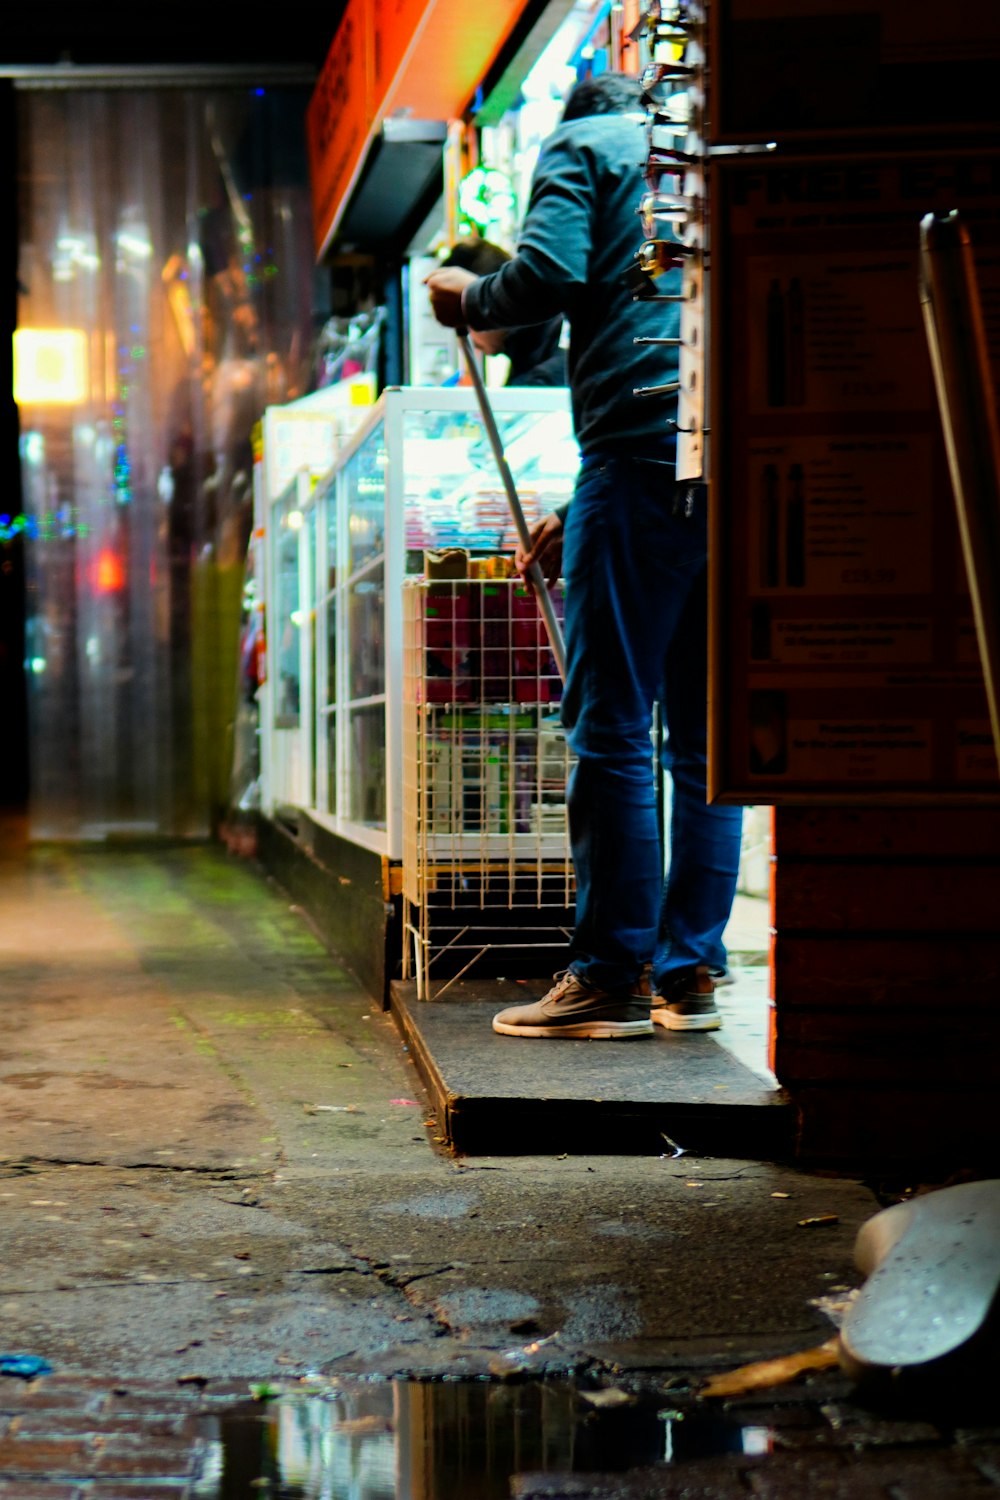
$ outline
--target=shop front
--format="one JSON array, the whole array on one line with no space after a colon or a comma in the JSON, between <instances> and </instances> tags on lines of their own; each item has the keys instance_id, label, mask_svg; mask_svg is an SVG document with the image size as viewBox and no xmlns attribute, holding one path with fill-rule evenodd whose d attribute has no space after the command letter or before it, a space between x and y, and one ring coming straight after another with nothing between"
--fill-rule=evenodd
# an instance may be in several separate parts
<instances>
[{"instance_id":1,"label":"shop front","mask_svg":"<svg viewBox=\"0 0 1000 1500\"><path fill-rule=\"evenodd\" d=\"M575 893L565 816L565 788L570 762L559 719L560 681L532 594L512 572L516 536L497 466L457 342L431 315L423 278L465 242L513 252L540 143L555 127L572 83L606 68L637 73L650 61L664 66L651 154L669 131L666 175L681 173L690 205L698 205L696 90L699 25L664 22L605 3L576 4L521 14L489 62L443 102L413 92L410 117L371 106L365 146L328 107L358 61L339 32L313 106L312 127L342 140L333 187L318 167L316 251L355 293L359 317L381 298L382 349L372 369L377 400L334 434L328 468L305 467L265 491L260 515L267 616L267 677L262 745L262 851L267 862L374 996L391 1008L435 1102L448 1141L464 1150L545 1138L657 1151L680 1124L715 1146L735 1130L767 1154L787 1145L788 1112L764 1063L766 998L759 986L759 1055L749 1069L704 1035L666 1070L660 1045L601 1078L582 1053L559 1089L543 1056L526 1072L524 1051L492 1035L488 1015L561 967L573 925ZM508 384L513 366L501 352L482 360L502 439L529 524L570 496L578 463L566 387ZM637 160L636 249L648 234L646 294L657 296L653 252L685 264L681 412L682 478L703 482L705 269L698 215L651 218ZM436 194L428 197L417 153L408 194L390 193L379 220L375 184L393 170L394 120L409 118L411 140L436 135L418 113L436 108L443 114ZM267 416L290 425L328 400L320 393ZM406 95L406 58L393 85L392 111Z\"/></svg>"},{"instance_id":2,"label":"shop front","mask_svg":"<svg viewBox=\"0 0 1000 1500\"><path fill-rule=\"evenodd\" d=\"M273 841L292 839L325 868L326 905L339 894L354 918L330 937L379 998L406 960L400 919L404 853L426 852L422 822L427 814L453 865L483 857L482 840L493 829L511 859L520 856L531 830L519 826L514 801L541 804L537 763L524 764L524 743L541 735L553 714L546 660L542 693L529 690L518 674L542 672L534 599L509 576L513 534L471 388L405 387L385 390L321 478L300 473L272 499L266 528L268 643L262 805ZM570 493L576 462L566 391L498 391L495 407L507 450L517 467L526 514L537 517ZM515 723L522 741L516 748L500 731ZM421 643L413 636L418 618L426 627Z\"/></svg>"},{"instance_id":3,"label":"shop front","mask_svg":"<svg viewBox=\"0 0 1000 1500\"><path fill-rule=\"evenodd\" d=\"M566 88L584 70L621 65L630 42L619 10L600 3L499 10L488 27L432 6L391 69L397 19L357 6L342 21L310 108L317 255L356 297L340 322L377 321L380 340L321 391L265 414L258 467L256 572L266 626L266 669L259 693L261 847L266 859L321 917L337 950L384 1004L393 977L416 975L422 994L460 967L512 951L532 928L543 969L556 965L572 915L572 880L564 817L565 750L558 724L559 677L540 643L534 600L511 574L515 531L456 340L431 317L422 279L456 243L483 239L512 252L539 143L554 128ZM504 386L509 363L501 354L484 360L501 434L529 523L569 496L578 462L565 386ZM377 35L383 94L372 93L362 55ZM471 866L482 909L474 922L454 914L469 898ZM435 45L449 61L429 88L424 61ZM427 142L435 142L436 172L427 173ZM449 41L460 21L463 47Z\"/></svg>"}]
</instances>

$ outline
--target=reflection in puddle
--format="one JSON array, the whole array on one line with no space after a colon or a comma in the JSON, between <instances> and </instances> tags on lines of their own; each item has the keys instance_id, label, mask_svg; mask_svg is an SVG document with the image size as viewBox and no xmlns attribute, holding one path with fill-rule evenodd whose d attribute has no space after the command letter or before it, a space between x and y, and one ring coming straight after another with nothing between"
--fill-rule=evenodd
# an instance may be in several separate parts
<instances>
[{"instance_id":1,"label":"reflection in puddle","mask_svg":"<svg viewBox=\"0 0 1000 1500\"><path fill-rule=\"evenodd\" d=\"M442 1500L508 1500L512 1475L529 1472L611 1472L731 1452L762 1453L770 1451L770 1431L760 1427L741 1427L719 1416L683 1415L647 1397L617 1401L559 1381L492 1382L488 1381L394 1382L332 1381L303 1394L296 1392L234 1409L215 1422L201 1476L191 1493L200 1500Z\"/></svg>"}]
</instances>

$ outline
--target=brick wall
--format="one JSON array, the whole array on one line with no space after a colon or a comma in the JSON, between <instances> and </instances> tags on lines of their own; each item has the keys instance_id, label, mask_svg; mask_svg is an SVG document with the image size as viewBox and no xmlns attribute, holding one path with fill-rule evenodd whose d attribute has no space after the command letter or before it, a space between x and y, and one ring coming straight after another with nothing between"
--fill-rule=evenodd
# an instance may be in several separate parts
<instances>
[{"instance_id":1,"label":"brick wall","mask_svg":"<svg viewBox=\"0 0 1000 1500\"><path fill-rule=\"evenodd\" d=\"M779 1080L792 1094L800 1113L799 1152L804 1161L889 1170L995 1169L1000 1143L1000 812L990 809L811 809L775 808L774 828L771 1063Z\"/></svg>"}]
</instances>

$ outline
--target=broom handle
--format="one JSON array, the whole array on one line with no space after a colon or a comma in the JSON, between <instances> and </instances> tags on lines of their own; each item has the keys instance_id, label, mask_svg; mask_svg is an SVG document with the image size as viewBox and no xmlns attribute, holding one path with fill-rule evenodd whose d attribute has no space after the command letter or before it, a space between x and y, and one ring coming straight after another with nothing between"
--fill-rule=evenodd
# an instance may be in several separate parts
<instances>
[{"instance_id":1,"label":"broom handle","mask_svg":"<svg viewBox=\"0 0 1000 1500\"><path fill-rule=\"evenodd\" d=\"M481 414L522 546L527 553L531 547L531 538L523 511L504 451L500 435L479 366L470 344L467 331L461 328L456 331L476 393ZM565 682L566 672L565 648L561 629L541 565L535 560L528 570L528 578L533 586L560 678Z\"/></svg>"}]
</instances>

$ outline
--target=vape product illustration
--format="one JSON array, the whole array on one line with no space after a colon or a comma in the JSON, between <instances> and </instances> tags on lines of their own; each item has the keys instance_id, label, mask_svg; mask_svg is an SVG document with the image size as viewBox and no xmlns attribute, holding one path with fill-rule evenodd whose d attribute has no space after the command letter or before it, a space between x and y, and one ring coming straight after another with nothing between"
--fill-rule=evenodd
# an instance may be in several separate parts
<instances>
[{"instance_id":1,"label":"vape product illustration","mask_svg":"<svg viewBox=\"0 0 1000 1500\"><path fill-rule=\"evenodd\" d=\"M778 690L758 690L750 692L749 711L750 736L749 745L749 769L752 774L765 775L780 775L788 770L787 717L785 694Z\"/></svg>"},{"instance_id":2,"label":"vape product illustration","mask_svg":"<svg viewBox=\"0 0 1000 1500\"><path fill-rule=\"evenodd\" d=\"M788 470L788 491L785 522L785 574L788 587L797 588L805 586L805 506L803 469L801 463L793 463Z\"/></svg>"},{"instance_id":3,"label":"vape product illustration","mask_svg":"<svg viewBox=\"0 0 1000 1500\"><path fill-rule=\"evenodd\" d=\"M771 607L769 603L757 600L752 604L750 614L750 658L754 661L765 661L771 659Z\"/></svg>"},{"instance_id":4,"label":"vape product illustration","mask_svg":"<svg viewBox=\"0 0 1000 1500\"><path fill-rule=\"evenodd\" d=\"M800 278L792 277L786 290L778 278L771 279L766 300L766 337L765 348L767 399L771 407L802 406L805 401L805 308L803 288Z\"/></svg>"},{"instance_id":5,"label":"vape product illustration","mask_svg":"<svg viewBox=\"0 0 1000 1500\"><path fill-rule=\"evenodd\" d=\"M786 403L790 406L801 406L805 399L805 368L804 305L801 281L797 276L790 280L786 297Z\"/></svg>"},{"instance_id":6,"label":"vape product illustration","mask_svg":"<svg viewBox=\"0 0 1000 1500\"><path fill-rule=\"evenodd\" d=\"M767 464L762 471L760 501L760 532L759 581L760 587L767 589L778 587L780 581L780 511L779 478L777 465Z\"/></svg>"},{"instance_id":7,"label":"vape product illustration","mask_svg":"<svg viewBox=\"0 0 1000 1500\"><path fill-rule=\"evenodd\" d=\"M787 400L787 335L785 298L779 280L773 279L768 290L766 309L766 372L768 404L773 407L783 407Z\"/></svg>"}]
</instances>

